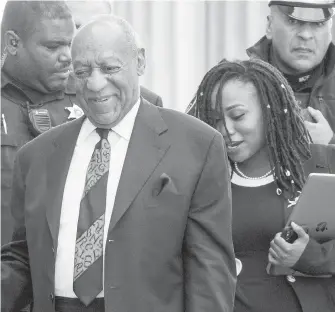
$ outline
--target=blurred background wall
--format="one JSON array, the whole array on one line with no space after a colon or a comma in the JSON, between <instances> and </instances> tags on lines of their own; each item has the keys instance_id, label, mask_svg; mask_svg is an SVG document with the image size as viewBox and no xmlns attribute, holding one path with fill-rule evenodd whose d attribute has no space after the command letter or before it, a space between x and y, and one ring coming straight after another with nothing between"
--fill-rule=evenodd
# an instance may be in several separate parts
<instances>
[{"instance_id":1,"label":"blurred background wall","mask_svg":"<svg viewBox=\"0 0 335 312\"><path fill-rule=\"evenodd\" d=\"M134 0L130 1L107 0L110 4L114 14L122 16L131 23L142 39L146 47L147 63L146 72L141 81L143 85L162 96L165 107L184 111L194 94L204 74L222 58L235 59L247 59L245 50L261 38L265 34L266 18L269 12L267 0L259 1L252 0L246 1L231 0L227 1L212 1L190 0L165 1L161 0L151 1ZM0 0L0 13L6 1ZM93 10L95 0L85 0L90 2Z\"/></svg>"},{"instance_id":2,"label":"blurred background wall","mask_svg":"<svg viewBox=\"0 0 335 312\"><path fill-rule=\"evenodd\" d=\"M235 59L246 59L245 49L254 43L265 33L266 17L269 11L266 1L217 1L184 0L180 1L113 1L112 6L114 13L123 17L129 21L142 38L146 46L147 60L147 71L141 83L162 96L164 106L183 111L187 106L192 98L204 74L222 58Z\"/></svg>"}]
</instances>

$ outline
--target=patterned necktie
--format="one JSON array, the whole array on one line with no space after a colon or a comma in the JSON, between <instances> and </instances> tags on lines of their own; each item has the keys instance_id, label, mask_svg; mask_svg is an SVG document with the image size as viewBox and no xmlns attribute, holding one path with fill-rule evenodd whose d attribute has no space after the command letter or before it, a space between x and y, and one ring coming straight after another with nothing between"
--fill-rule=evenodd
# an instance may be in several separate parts
<instances>
[{"instance_id":1,"label":"patterned necktie","mask_svg":"<svg viewBox=\"0 0 335 312\"><path fill-rule=\"evenodd\" d=\"M103 289L103 245L104 225L106 202L108 174L111 148L108 139L109 129L101 129L97 128L96 130L101 139L96 145L90 161L86 175L86 179L84 191L80 205L80 210L78 222L74 264L74 276L73 289L78 298L87 306L90 304Z\"/></svg>"}]
</instances>

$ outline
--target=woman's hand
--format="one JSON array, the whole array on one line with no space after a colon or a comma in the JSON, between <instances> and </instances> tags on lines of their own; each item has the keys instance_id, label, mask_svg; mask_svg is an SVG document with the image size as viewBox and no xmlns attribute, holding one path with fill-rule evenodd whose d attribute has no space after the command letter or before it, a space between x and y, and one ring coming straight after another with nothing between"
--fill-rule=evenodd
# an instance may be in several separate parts
<instances>
[{"instance_id":1,"label":"woman's hand","mask_svg":"<svg viewBox=\"0 0 335 312\"><path fill-rule=\"evenodd\" d=\"M270 264L278 265L286 267L290 267L294 266L301 256L305 249L309 241L309 236L302 227L292 222L291 225L294 231L297 233L298 237L292 244L285 241L281 236L281 232L277 233L275 237L271 242L268 257Z\"/></svg>"}]
</instances>

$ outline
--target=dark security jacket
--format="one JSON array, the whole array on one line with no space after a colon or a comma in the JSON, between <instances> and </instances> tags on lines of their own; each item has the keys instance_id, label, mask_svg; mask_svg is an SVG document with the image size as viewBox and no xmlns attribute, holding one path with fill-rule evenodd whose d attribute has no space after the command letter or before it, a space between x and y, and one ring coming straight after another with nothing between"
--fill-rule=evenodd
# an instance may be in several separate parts
<instances>
[{"instance_id":1,"label":"dark security jacket","mask_svg":"<svg viewBox=\"0 0 335 312\"><path fill-rule=\"evenodd\" d=\"M335 45L331 42L325 57L325 64L323 73L316 82L313 88L309 98L307 101L307 106L320 110L328 122L334 133L335 133ZM271 44L271 40L269 40L264 36L253 46L246 51L249 57L254 57L259 58L269 63ZM298 93L294 93L298 101L305 101L302 94ZM335 134L330 142L330 144L335 144Z\"/></svg>"},{"instance_id":2,"label":"dark security jacket","mask_svg":"<svg viewBox=\"0 0 335 312\"><path fill-rule=\"evenodd\" d=\"M35 138L37 135L32 129L31 123L28 116L28 104L33 108L42 109L46 109L49 113L51 121L51 126L54 127L74 119L73 115L70 111L76 103L76 100L73 81L69 79L69 83L65 91L60 91L48 94L43 94L13 81L4 71L2 71L1 92L1 245L8 243L11 239L13 228L13 222L9 207L11 194L12 177L14 162L17 150L25 144ZM157 106L162 106L162 98L149 90L141 87L141 95L148 101Z\"/></svg>"},{"instance_id":3,"label":"dark security jacket","mask_svg":"<svg viewBox=\"0 0 335 312\"><path fill-rule=\"evenodd\" d=\"M17 150L26 143L35 138L38 135L32 130L28 115L28 105L38 109L47 109L49 113L52 127L59 125L69 120L70 112L65 108L72 107L75 103L75 94L72 92L66 92L60 91L49 94L43 94L18 84L12 80L9 76L2 72L1 97L1 245L10 241L12 233L12 218L9 207L11 194L12 172L15 158Z\"/></svg>"}]
</instances>

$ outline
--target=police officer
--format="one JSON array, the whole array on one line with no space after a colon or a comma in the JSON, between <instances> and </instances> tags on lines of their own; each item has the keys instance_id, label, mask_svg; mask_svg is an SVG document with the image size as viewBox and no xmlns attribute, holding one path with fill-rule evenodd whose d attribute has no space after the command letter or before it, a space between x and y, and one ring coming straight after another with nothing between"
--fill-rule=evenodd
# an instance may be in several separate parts
<instances>
[{"instance_id":1,"label":"police officer","mask_svg":"<svg viewBox=\"0 0 335 312\"><path fill-rule=\"evenodd\" d=\"M252 47L247 50L247 54L251 57L256 57L268 62L278 68L285 76L294 90L297 100L303 111L306 126L314 143L327 144L335 144L335 47L332 41L332 18L334 14L334 1L328 0L313 1L309 0L301 1L285 1L268 1L271 12L267 19L266 35L262 38Z\"/></svg>"},{"instance_id":2,"label":"police officer","mask_svg":"<svg viewBox=\"0 0 335 312\"><path fill-rule=\"evenodd\" d=\"M8 1L4 9L1 28L1 48L2 52L1 63L2 68L1 75L1 166L1 244L7 243L11 239L12 229L12 222L9 205L11 193L12 170L16 152L21 146L52 127L81 116L82 110L75 103L74 92L65 91L71 65L70 46L75 29L74 23L70 11L63 1Z\"/></svg>"}]
</instances>

